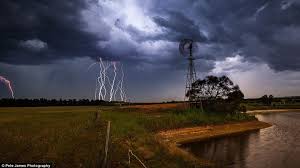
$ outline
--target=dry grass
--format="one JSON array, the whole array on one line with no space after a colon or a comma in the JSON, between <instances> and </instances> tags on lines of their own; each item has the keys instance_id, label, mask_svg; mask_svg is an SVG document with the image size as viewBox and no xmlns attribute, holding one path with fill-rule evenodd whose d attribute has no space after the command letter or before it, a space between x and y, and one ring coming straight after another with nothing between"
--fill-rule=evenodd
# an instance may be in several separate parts
<instances>
[{"instance_id":1,"label":"dry grass","mask_svg":"<svg viewBox=\"0 0 300 168\"><path fill-rule=\"evenodd\" d=\"M127 153L129 148L142 159L147 166L152 167L176 168L185 167L199 167L199 164L191 160L171 152L161 142L157 140L156 132L159 131L169 129L195 126L253 119L253 117L248 118L246 115L230 115L202 114L195 111L188 112L184 111L181 104L152 104L150 105L137 105L126 107L56 107L12 108L0 108L0 161L5 162L53 162L58 167L97 167L99 159L101 158L100 154L103 150L104 142L106 131L106 126L104 121L108 120L112 122L111 131L111 137L110 160L112 167L128 167L127 160L128 158ZM100 118L95 120L95 112L101 110L99 113ZM130 167L139 167L137 162Z\"/></svg>"},{"instance_id":2,"label":"dry grass","mask_svg":"<svg viewBox=\"0 0 300 168\"><path fill-rule=\"evenodd\" d=\"M95 167L99 151L101 150L101 140L98 133L102 128L100 125L93 122L93 115L96 110L96 107L41 107L37 108L0 108L0 158L1 162L50 162L55 163L56 167Z\"/></svg>"},{"instance_id":3,"label":"dry grass","mask_svg":"<svg viewBox=\"0 0 300 168\"><path fill-rule=\"evenodd\" d=\"M131 112L145 113L146 114L154 115L158 116L164 112L165 112L171 109L184 109L186 107L184 103L166 103L162 104L152 104L140 105L136 105L124 106L120 108L131 110Z\"/></svg>"},{"instance_id":4,"label":"dry grass","mask_svg":"<svg viewBox=\"0 0 300 168\"><path fill-rule=\"evenodd\" d=\"M184 104L182 103L167 103L163 104L155 104L139 105L134 105L130 106L131 108L144 109L148 109L153 110L162 109L177 108L182 106ZM127 108L129 107L124 107Z\"/></svg>"}]
</instances>

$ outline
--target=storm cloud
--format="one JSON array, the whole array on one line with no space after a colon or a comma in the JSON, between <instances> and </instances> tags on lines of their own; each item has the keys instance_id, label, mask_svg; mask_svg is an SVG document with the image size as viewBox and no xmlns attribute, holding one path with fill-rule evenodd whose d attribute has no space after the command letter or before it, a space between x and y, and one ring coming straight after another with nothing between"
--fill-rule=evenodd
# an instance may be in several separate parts
<instances>
[{"instance_id":1,"label":"storm cloud","mask_svg":"<svg viewBox=\"0 0 300 168\"><path fill-rule=\"evenodd\" d=\"M17 1L5 0L1 2L0 9L1 13L0 17L1 21L0 30L1 28L0 50L1 56L0 61L12 64L38 64L42 63L46 64L58 59L62 59L89 55L94 56L101 50L97 47L97 42L103 40L107 40L109 36L98 36L86 30L86 24L81 19L81 11L87 8L88 4L81 0L63 1L56 0L52 1L43 0L41 1L32 0L26 1Z\"/></svg>"},{"instance_id":2,"label":"storm cloud","mask_svg":"<svg viewBox=\"0 0 300 168\"><path fill-rule=\"evenodd\" d=\"M252 69L256 65L263 65L269 67L273 72L300 71L300 25L300 0L233 0L229 1L213 0L201 0L178 1L168 0L163 1L157 0L67 0L63 1L57 0L28 0L24 1L8 0L1 0L0 5L0 35L0 63L9 66L2 67L2 72L6 72L10 66L34 66L55 67L68 60L74 65L74 60L94 60L99 57L108 60L115 60L123 62L128 67L130 72L143 72L149 75L149 79L163 81L160 73L174 78L169 81L176 81L176 75L169 75L173 72L183 73L186 67L184 59L178 52L178 42L184 38L192 38L197 42L198 50L194 52L197 59L197 71L203 73L214 72L221 62L237 56L246 63L236 67L242 71ZM145 76L141 74L129 77L133 86L135 80L142 81L138 77ZM64 84L69 81L59 81ZM164 86L168 85L166 80Z\"/></svg>"}]
</instances>

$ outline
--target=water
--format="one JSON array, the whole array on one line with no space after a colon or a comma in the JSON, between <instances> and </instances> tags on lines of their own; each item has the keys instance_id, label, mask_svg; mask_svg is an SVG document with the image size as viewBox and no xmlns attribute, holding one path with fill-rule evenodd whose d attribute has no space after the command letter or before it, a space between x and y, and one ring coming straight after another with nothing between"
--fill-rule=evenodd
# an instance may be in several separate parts
<instances>
[{"instance_id":1,"label":"water","mask_svg":"<svg viewBox=\"0 0 300 168\"><path fill-rule=\"evenodd\" d=\"M219 138L207 141L190 143L181 146L185 148L197 156L213 161L218 165L216 167L260 168L300 168L300 113L296 112L288 112L284 113L276 113L260 115L256 116L259 120L273 124L273 126L257 131L238 135Z\"/></svg>"}]
</instances>

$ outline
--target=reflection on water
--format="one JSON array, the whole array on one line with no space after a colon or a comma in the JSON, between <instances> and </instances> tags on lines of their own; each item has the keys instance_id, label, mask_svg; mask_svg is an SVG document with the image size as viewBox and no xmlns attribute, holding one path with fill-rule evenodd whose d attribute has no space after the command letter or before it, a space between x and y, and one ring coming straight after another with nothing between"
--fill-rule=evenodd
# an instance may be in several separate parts
<instances>
[{"instance_id":1,"label":"reflection on water","mask_svg":"<svg viewBox=\"0 0 300 168\"><path fill-rule=\"evenodd\" d=\"M273 126L262 130L238 135L219 138L207 141L190 143L182 146L196 155L213 161L217 164L217 167L230 167L253 168L286 168L284 167L293 168L300 168L300 113L294 112L290 112L288 113L276 113L260 115L256 116L259 120L273 124Z\"/></svg>"}]
</instances>

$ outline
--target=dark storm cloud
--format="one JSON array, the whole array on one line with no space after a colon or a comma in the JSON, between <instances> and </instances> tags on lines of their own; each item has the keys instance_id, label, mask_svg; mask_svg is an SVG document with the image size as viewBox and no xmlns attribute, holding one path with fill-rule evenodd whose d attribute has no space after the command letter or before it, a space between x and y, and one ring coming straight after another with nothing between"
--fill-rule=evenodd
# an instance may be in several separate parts
<instances>
[{"instance_id":1,"label":"dark storm cloud","mask_svg":"<svg viewBox=\"0 0 300 168\"><path fill-rule=\"evenodd\" d=\"M80 98L93 96L95 79L99 70L93 69L87 73L86 68L99 56L106 60L119 60L123 63L126 76L129 96L136 100L144 100L152 96L157 97L182 96L184 91L185 71L187 64L186 59L179 54L178 47L179 40L183 38L191 38L197 41L198 47L194 54L197 58L195 62L198 75L202 76L215 71L230 71L239 72L240 78L247 82L245 86L249 87L247 74L241 75L242 71L248 71L258 68L251 81L258 86L249 92L262 90L261 85L270 85L260 81L265 79L280 78L286 75L283 70L300 71L300 19L300 0L189 0L129 0L5 0L0 0L0 73L11 80L15 89L17 97ZM273 70L282 71L280 76L272 75ZM262 72L266 69L271 72L271 76ZM299 90L296 86L290 93ZM237 58L244 58L240 61L233 60ZM267 64L265 69L258 69ZM293 79L298 77L298 71Z\"/></svg>"},{"instance_id":2,"label":"dark storm cloud","mask_svg":"<svg viewBox=\"0 0 300 168\"><path fill-rule=\"evenodd\" d=\"M48 63L54 60L68 58L83 56L94 56L99 50L97 47L97 41L106 40L107 37L100 37L85 30L85 24L81 20L80 12L87 7L87 2L80 0L68 0L64 1L56 0L28 0L24 1L2 0L0 3L0 17L1 21L0 26L1 33L0 46L0 61L13 64L33 64Z\"/></svg>"},{"instance_id":3,"label":"dark storm cloud","mask_svg":"<svg viewBox=\"0 0 300 168\"><path fill-rule=\"evenodd\" d=\"M289 7L285 9L283 7L284 1L279 0L265 1L259 0L249 1L244 0L240 1L232 1L228 2L222 1L204 1L195 6L195 15L204 16L208 27L212 28L210 32L214 43L224 47L215 53L215 57L226 57L230 56L227 51L225 55L221 53L227 50L232 52L230 48L235 50L235 52L240 52L249 60L257 60L265 62L272 68L279 71L282 70L300 70L300 59L298 56L300 53L298 45L300 41L299 35L300 31L299 22L300 12L300 5L299 1L290 1L291 3Z\"/></svg>"},{"instance_id":4,"label":"dark storm cloud","mask_svg":"<svg viewBox=\"0 0 300 168\"><path fill-rule=\"evenodd\" d=\"M34 64L47 63L61 59L87 56L94 57L99 55L107 59L118 59L136 64L141 63L152 63L158 66L169 63L170 67L181 64L182 59L178 58L177 42L183 38L192 38L199 43L199 51L196 55L204 60L219 60L232 56L236 53L240 53L247 60L265 62L272 68L279 71L284 70L300 70L300 56L300 50L298 46L300 42L300 4L298 0L243 0L221 1L214 0L192 1L134 1L129 2L120 0L111 1L107 3L132 3L144 13L155 25L157 30L150 33L142 29L134 24L138 18L130 18L122 15L134 12L125 7L118 9L110 9L105 12L98 11L98 19L83 20L82 11L87 10L92 6L100 5L95 1L73 0L67 1L51 0L53 1L39 0L18 1L2 0L0 6L1 18L0 61L13 64ZM173 47L163 48L154 48L160 52L142 49L146 42L172 43ZM99 32L91 31L88 27L90 23L96 23L101 26L95 28ZM116 32L111 33L115 27L122 30L123 34ZM109 25L102 20L113 20L113 24ZM100 9L106 9L104 0ZM157 56L157 53L165 53L161 57ZM113 15L124 9L119 15ZM207 72L213 67L208 66Z\"/></svg>"},{"instance_id":5,"label":"dark storm cloud","mask_svg":"<svg viewBox=\"0 0 300 168\"><path fill-rule=\"evenodd\" d=\"M176 37L191 37L198 40L202 32L205 32L205 36L206 40L199 40L203 46L200 51L201 56L205 56L208 59L223 59L231 56L235 53L239 53L244 56L247 60L254 61L259 61L267 63L270 67L277 71L288 70L300 70L300 53L298 45L300 42L299 36L300 32L299 20L300 16L300 3L296 0L237 0L229 1L206 0L202 1L194 1L174 2L172 1L156 2L157 7L152 7L153 12L156 13L162 9L168 11L177 11L170 14L170 17L158 16L153 19L156 23L162 27L167 28L168 33L164 34L165 39L170 41L177 40ZM183 13L186 15L179 15Z\"/></svg>"},{"instance_id":6,"label":"dark storm cloud","mask_svg":"<svg viewBox=\"0 0 300 168\"><path fill-rule=\"evenodd\" d=\"M162 38L160 39L171 41L175 41L177 42L184 38L190 38L196 40L194 41L202 42L206 41L206 37L201 33L199 28L192 19L187 18L185 15L180 12L174 11L167 11L166 14L167 18L166 18L159 16L154 17L153 19L156 24L166 29L163 36L166 38Z\"/></svg>"}]
</instances>

